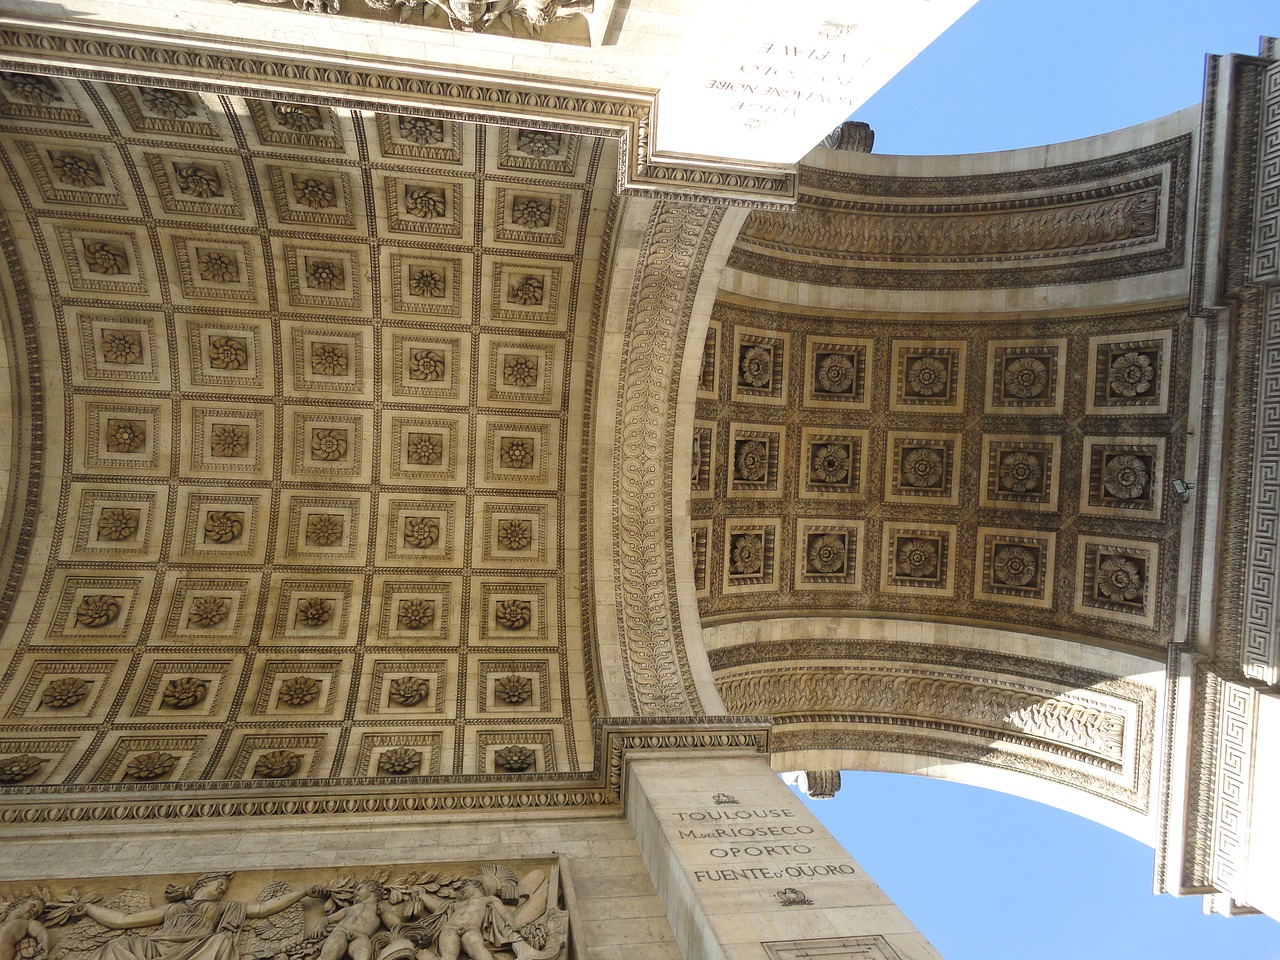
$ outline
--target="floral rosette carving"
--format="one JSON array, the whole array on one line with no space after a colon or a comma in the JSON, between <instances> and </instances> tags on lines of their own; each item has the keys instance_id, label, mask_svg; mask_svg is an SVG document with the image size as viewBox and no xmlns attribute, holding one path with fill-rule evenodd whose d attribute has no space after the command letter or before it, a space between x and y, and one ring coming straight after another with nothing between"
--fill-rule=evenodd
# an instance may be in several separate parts
<instances>
[{"instance_id":1,"label":"floral rosette carving","mask_svg":"<svg viewBox=\"0 0 1280 960\"><path fill-rule=\"evenodd\" d=\"M1111 600L1121 602L1132 602L1142 594L1144 589L1143 577L1137 563L1127 557L1113 555L1103 558L1098 567L1096 582L1098 591Z\"/></svg>"},{"instance_id":2,"label":"floral rosette carving","mask_svg":"<svg viewBox=\"0 0 1280 960\"><path fill-rule=\"evenodd\" d=\"M510 299L518 305L527 306L539 306L543 303L544 289L544 284L541 278L530 276L526 276L518 281L510 292Z\"/></svg>"},{"instance_id":3,"label":"floral rosette carving","mask_svg":"<svg viewBox=\"0 0 1280 960\"><path fill-rule=\"evenodd\" d=\"M439 465L442 461L442 444L438 435L430 434L410 433L406 445L406 457L410 463L425 465Z\"/></svg>"},{"instance_id":4,"label":"floral rosette carving","mask_svg":"<svg viewBox=\"0 0 1280 960\"><path fill-rule=\"evenodd\" d=\"M400 776L416 773L421 767L423 756L420 751L405 747L399 747L384 752L379 756L377 766L378 772L383 775Z\"/></svg>"},{"instance_id":5,"label":"floral rosette carving","mask_svg":"<svg viewBox=\"0 0 1280 960\"><path fill-rule=\"evenodd\" d=\"M101 331L101 346L103 358L107 363L119 365L133 365L141 362L143 351L142 339L134 332L125 330L111 329Z\"/></svg>"},{"instance_id":6,"label":"floral rosette carving","mask_svg":"<svg viewBox=\"0 0 1280 960\"><path fill-rule=\"evenodd\" d=\"M534 464L534 445L531 439L516 437L503 437L500 442L500 461L503 467L514 469L531 469Z\"/></svg>"},{"instance_id":7,"label":"floral rosette carving","mask_svg":"<svg viewBox=\"0 0 1280 960\"><path fill-rule=\"evenodd\" d=\"M142 450L146 443L146 426L144 422L135 420L124 420L108 419L105 434L105 445L110 452L119 453L134 453Z\"/></svg>"},{"instance_id":8,"label":"floral rosette carving","mask_svg":"<svg viewBox=\"0 0 1280 960\"><path fill-rule=\"evenodd\" d=\"M1102 472L1102 480L1105 490L1116 498L1128 500L1143 498L1148 488L1149 476L1146 464L1138 457L1127 454L1111 457L1107 460Z\"/></svg>"},{"instance_id":9,"label":"floral rosette carving","mask_svg":"<svg viewBox=\"0 0 1280 960\"><path fill-rule=\"evenodd\" d=\"M152 87L140 87L139 91L141 102L150 111L171 121L188 119L197 115L196 106L190 95L185 92Z\"/></svg>"},{"instance_id":10,"label":"floral rosette carving","mask_svg":"<svg viewBox=\"0 0 1280 960\"><path fill-rule=\"evenodd\" d=\"M513 202L512 213L512 221L519 226L532 229L544 228L550 225L553 213L553 206L548 202L540 198L530 197L520 197Z\"/></svg>"},{"instance_id":11,"label":"floral rosette carving","mask_svg":"<svg viewBox=\"0 0 1280 960\"><path fill-rule=\"evenodd\" d=\"M494 763L497 768L510 772L524 772L533 767L536 761L536 753L527 746L519 745L508 745L494 752Z\"/></svg>"},{"instance_id":12,"label":"floral rosette carving","mask_svg":"<svg viewBox=\"0 0 1280 960\"><path fill-rule=\"evenodd\" d=\"M441 351L425 348L410 351L409 366L409 375L412 380L435 382L444 381L446 369L446 357Z\"/></svg>"},{"instance_id":13,"label":"floral rosette carving","mask_svg":"<svg viewBox=\"0 0 1280 960\"><path fill-rule=\"evenodd\" d=\"M530 545L532 540L532 525L530 521L521 519L506 519L498 521L497 532L497 538L499 545L508 550L519 551L527 549Z\"/></svg>"},{"instance_id":14,"label":"floral rosette carving","mask_svg":"<svg viewBox=\"0 0 1280 960\"><path fill-rule=\"evenodd\" d=\"M200 253L197 260L197 271L202 279L209 282L225 284L237 282L239 278L239 265L234 255L223 251L213 250Z\"/></svg>"},{"instance_id":15,"label":"floral rosette carving","mask_svg":"<svg viewBox=\"0 0 1280 960\"><path fill-rule=\"evenodd\" d=\"M815 572L822 574L833 574L843 572L847 558L845 540L838 535L827 533L812 539L809 546L808 557L810 568Z\"/></svg>"},{"instance_id":16,"label":"floral rosette carving","mask_svg":"<svg viewBox=\"0 0 1280 960\"><path fill-rule=\"evenodd\" d=\"M850 392L853 386L855 375L855 369L853 363L848 356L841 354L831 354L822 358L817 367L816 380L819 391L836 394Z\"/></svg>"},{"instance_id":17,"label":"floral rosette carving","mask_svg":"<svg viewBox=\"0 0 1280 960\"><path fill-rule=\"evenodd\" d=\"M735 460L735 474L738 479L750 482L756 482L764 480L767 475L769 463L769 447L764 441L749 440L738 443Z\"/></svg>"},{"instance_id":18,"label":"floral rosette carving","mask_svg":"<svg viewBox=\"0 0 1280 960\"><path fill-rule=\"evenodd\" d=\"M345 288L345 273L341 264L331 260L307 261L305 269L306 286L324 291L341 290Z\"/></svg>"},{"instance_id":19,"label":"floral rosette carving","mask_svg":"<svg viewBox=\"0 0 1280 960\"><path fill-rule=\"evenodd\" d=\"M296 203L314 210L320 210L336 206L336 193L332 181L321 179L317 177L302 177L294 179L294 198Z\"/></svg>"},{"instance_id":20,"label":"floral rosette carving","mask_svg":"<svg viewBox=\"0 0 1280 960\"><path fill-rule=\"evenodd\" d=\"M189 625L208 628L215 626L225 621L230 612L230 598L211 595L203 595L192 598L189 616Z\"/></svg>"},{"instance_id":21,"label":"floral rosette carving","mask_svg":"<svg viewBox=\"0 0 1280 960\"><path fill-rule=\"evenodd\" d=\"M495 622L500 626L511 631L519 630L529 625L532 617L532 606L529 601L521 599L506 599L498 602L495 607L494 616Z\"/></svg>"},{"instance_id":22,"label":"floral rosette carving","mask_svg":"<svg viewBox=\"0 0 1280 960\"><path fill-rule=\"evenodd\" d=\"M139 511L131 508L106 508L100 513L97 524L98 537L102 540L116 542L128 540L135 536L139 528Z\"/></svg>"},{"instance_id":23,"label":"floral rosette carving","mask_svg":"<svg viewBox=\"0 0 1280 960\"><path fill-rule=\"evenodd\" d=\"M63 99L57 88L51 80L40 76L7 72L0 75L0 80L9 99L15 102L35 106L47 106Z\"/></svg>"},{"instance_id":24,"label":"floral rosette carving","mask_svg":"<svg viewBox=\"0 0 1280 960\"><path fill-rule=\"evenodd\" d=\"M764 561L764 550L763 537L758 534L739 534L732 538L730 559L732 572L737 575L755 575L762 572Z\"/></svg>"},{"instance_id":25,"label":"floral rosette carving","mask_svg":"<svg viewBox=\"0 0 1280 960\"><path fill-rule=\"evenodd\" d=\"M912 394L922 397L933 397L944 393L948 386L948 365L932 356L923 356L915 359L908 365L906 373L907 386Z\"/></svg>"},{"instance_id":26,"label":"floral rosette carving","mask_svg":"<svg viewBox=\"0 0 1280 960\"><path fill-rule=\"evenodd\" d=\"M902 478L905 484L919 488L934 488L941 482L944 472L943 458L938 450L930 448L913 448L908 451L902 461Z\"/></svg>"},{"instance_id":27,"label":"floral rosette carving","mask_svg":"<svg viewBox=\"0 0 1280 960\"><path fill-rule=\"evenodd\" d=\"M1015 359L1005 365L1003 378L1004 390L1007 395L1023 399L1033 399L1041 395L1047 386L1049 377L1048 368L1040 358L1023 356Z\"/></svg>"},{"instance_id":28,"label":"floral rosette carving","mask_svg":"<svg viewBox=\"0 0 1280 960\"><path fill-rule=\"evenodd\" d=\"M318 107L306 104L286 103L274 103L272 108L275 119L283 127L293 132L305 134L319 130L324 124L323 115Z\"/></svg>"},{"instance_id":29,"label":"floral rosette carving","mask_svg":"<svg viewBox=\"0 0 1280 960\"><path fill-rule=\"evenodd\" d=\"M133 779L146 781L158 779L171 772L178 762L178 756L165 752L155 751L137 755L128 761L125 768L126 775Z\"/></svg>"},{"instance_id":30,"label":"floral rosette carving","mask_svg":"<svg viewBox=\"0 0 1280 960\"><path fill-rule=\"evenodd\" d=\"M425 678L414 676L394 678L389 684L388 695L389 702L402 706L410 707L419 705L427 699L430 689L430 682Z\"/></svg>"},{"instance_id":31,"label":"floral rosette carving","mask_svg":"<svg viewBox=\"0 0 1280 960\"><path fill-rule=\"evenodd\" d=\"M253 769L253 775L258 778L277 779L292 777L300 770L303 758L300 754L287 750L273 750L258 756Z\"/></svg>"},{"instance_id":32,"label":"floral rosette carving","mask_svg":"<svg viewBox=\"0 0 1280 960\"><path fill-rule=\"evenodd\" d=\"M64 677L52 681L42 690L40 699L41 704L52 709L65 709L77 705L87 697L90 691L89 683L80 677Z\"/></svg>"},{"instance_id":33,"label":"floral rosette carving","mask_svg":"<svg viewBox=\"0 0 1280 960\"><path fill-rule=\"evenodd\" d=\"M412 599L399 602L398 623L402 629L417 630L429 628L435 621L435 606L432 601L424 599Z\"/></svg>"},{"instance_id":34,"label":"floral rosette carving","mask_svg":"<svg viewBox=\"0 0 1280 960\"><path fill-rule=\"evenodd\" d=\"M1024 547L1015 545L1000 547L995 553L992 566L994 578L1001 583L1011 586L1022 587L1030 584L1037 575L1038 563L1036 554Z\"/></svg>"},{"instance_id":35,"label":"floral rosette carving","mask_svg":"<svg viewBox=\"0 0 1280 960\"><path fill-rule=\"evenodd\" d=\"M90 272L110 276L115 276L129 271L129 258L122 246L103 240L87 242L84 247L86 266Z\"/></svg>"},{"instance_id":36,"label":"floral rosette carving","mask_svg":"<svg viewBox=\"0 0 1280 960\"><path fill-rule=\"evenodd\" d=\"M83 189L105 184L98 163L91 157L70 153L62 153L51 156L51 167L56 179L69 186Z\"/></svg>"},{"instance_id":37,"label":"floral rosette carving","mask_svg":"<svg viewBox=\"0 0 1280 960\"><path fill-rule=\"evenodd\" d=\"M345 531L345 520L341 515L327 514L313 514L308 516L306 527L306 541L308 545L325 547L335 545L343 538Z\"/></svg>"},{"instance_id":38,"label":"floral rosette carving","mask_svg":"<svg viewBox=\"0 0 1280 960\"><path fill-rule=\"evenodd\" d=\"M418 268L411 271L409 278L409 290L412 295L420 297L442 298L445 294L445 278L440 272L426 268Z\"/></svg>"},{"instance_id":39,"label":"floral rosette carving","mask_svg":"<svg viewBox=\"0 0 1280 960\"><path fill-rule=\"evenodd\" d=\"M915 579L933 577L938 572L939 560L937 544L930 540L914 538L901 543L897 551L897 563L899 575Z\"/></svg>"},{"instance_id":40,"label":"floral rosette carving","mask_svg":"<svg viewBox=\"0 0 1280 960\"><path fill-rule=\"evenodd\" d=\"M184 710L198 705L203 701L208 691L208 682L202 678L187 677L169 679L161 695L161 702L164 706L174 709Z\"/></svg>"},{"instance_id":41,"label":"floral rosette carving","mask_svg":"<svg viewBox=\"0 0 1280 960\"><path fill-rule=\"evenodd\" d=\"M0 757L0 783L17 783L27 780L38 772L47 759L28 754L18 754Z\"/></svg>"},{"instance_id":42,"label":"floral rosette carving","mask_svg":"<svg viewBox=\"0 0 1280 960\"><path fill-rule=\"evenodd\" d=\"M850 473L850 453L844 445L825 444L815 448L811 463L811 475L815 481L823 483L842 483L848 480Z\"/></svg>"},{"instance_id":43,"label":"floral rosette carving","mask_svg":"<svg viewBox=\"0 0 1280 960\"><path fill-rule=\"evenodd\" d=\"M440 528L438 518L426 516L409 516L404 520L403 538L406 545L414 548L423 549L431 548L439 542Z\"/></svg>"},{"instance_id":44,"label":"floral rosette carving","mask_svg":"<svg viewBox=\"0 0 1280 960\"><path fill-rule=\"evenodd\" d=\"M999 471L1001 486L1005 489L1019 493L1038 489L1041 483L1042 469L1040 458L1030 453L1018 451L1005 456L1001 459Z\"/></svg>"},{"instance_id":45,"label":"floral rosette carving","mask_svg":"<svg viewBox=\"0 0 1280 960\"><path fill-rule=\"evenodd\" d=\"M76 608L75 619L78 624L87 628L98 628L108 625L116 620L121 610L120 598L112 595L85 595Z\"/></svg>"},{"instance_id":46,"label":"floral rosette carving","mask_svg":"<svg viewBox=\"0 0 1280 960\"><path fill-rule=\"evenodd\" d=\"M529 156L540 159L560 153L562 138L560 134L547 131L522 129L517 132L516 141L516 150Z\"/></svg>"},{"instance_id":47,"label":"floral rosette carving","mask_svg":"<svg viewBox=\"0 0 1280 960\"><path fill-rule=\"evenodd\" d=\"M321 691L321 684L319 680L306 676L287 677L281 684L278 693L278 704L297 707L310 705L317 699Z\"/></svg>"},{"instance_id":48,"label":"floral rosette carving","mask_svg":"<svg viewBox=\"0 0 1280 960\"><path fill-rule=\"evenodd\" d=\"M1112 362L1108 375L1109 388L1116 394L1131 399L1150 390L1156 371L1148 357L1135 351L1122 354Z\"/></svg>"},{"instance_id":49,"label":"floral rosette carving","mask_svg":"<svg viewBox=\"0 0 1280 960\"><path fill-rule=\"evenodd\" d=\"M739 366L739 373L740 383L746 386L757 388L765 388L769 386L773 377L773 353L769 348L759 345L747 347L741 351Z\"/></svg>"},{"instance_id":50,"label":"floral rosette carving","mask_svg":"<svg viewBox=\"0 0 1280 960\"><path fill-rule=\"evenodd\" d=\"M220 176L215 170L197 165L184 165L176 167L174 172L176 185L181 193L200 199L209 199L223 196L223 190Z\"/></svg>"},{"instance_id":51,"label":"floral rosette carving","mask_svg":"<svg viewBox=\"0 0 1280 960\"><path fill-rule=\"evenodd\" d=\"M512 674L497 678L494 682L494 693L497 698L511 705L519 705L530 700L532 693L532 682L529 677Z\"/></svg>"},{"instance_id":52,"label":"floral rosette carving","mask_svg":"<svg viewBox=\"0 0 1280 960\"><path fill-rule=\"evenodd\" d=\"M434 219L441 218L446 215L447 205L443 191L436 189L424 187L406 189L405 198L405 210L412 216L422 219Z\"/></svg>"},{"instance_id":53,"label":"floral rosette carving","mask_svg":"<svg viewBox=\"0 0 1280 960\"><path fill-rule=\"evenodd\" d=\"M214 457L227 458L243 457L248 452L249 442L249 435L248 428L242 424L234 424L214 423L210 431L210 448Z\"/></svg>"},{"instance_id":54,"label":"floral rosette carving","mask_svg":"<svg viewBox=\"0 0 1280 960\"><path fill-rule=\"evenodd\" d=\"M248 348L247 341L243 338L231 336L218 336L210 338L209 342L208 357L210 365L218 370L235 371L242 369L248 362Z\"/></svg>"},{"instance_id":55,"label":"floral rosette carving","mask_svg":"<svg viewBox=\"0 0 1280 960\"><path fill-rule=\"evenodd\" d=\"M335 608L334 602L328 598L313 597L299 601L297 609L297 621L300 625L308 627L318 627L328 623L332 620Z\"/></svg>"},{"instance_id":56,"label":"floral rosette carving","mask_svg":"<svg viewBox=\"0 0 1280 960\"><path fill-rule=\"evenodd\" d=\"M504 384L513 386L526 387L535 386L537 382L539 365L536 357L528 355L512 354L505 359L503 372Z\"/></svg>"},{"instance_id":57,"label":"floral rosette carving","mask_svg":"<svg viewBox=\"0 0 1280 960\"><path fill-rule=\"evenodd\" d=\"M341 376L346 374L349 364L348 351L346 345L338 343L324 342L313 344L311 354L311 368L313 374L323 376Z\"/></svg>"},{"instance_id":58,"label":"floral rosette carving","mask_svg":"<svg viewBox=\"0 0 1280 960\"><path fill-rule=\"evenodd\" d=\"M434 118L416 117L406 117L402 116L397 118L398 131L401 138L419 146L430 146L440 143L444 140L444 129L442 121Z\"/></svg>"},{"instance_id":59,"label":"floral rosette carving","mask_svg":"<svg viewBox=\"0 0 1280 960\"><path fill-rule=\"evenodd\" d=\"M207 516L203 527L206 540L217 543L228 543L237 540L243 532L243 513L231 511L212 511Z\"/></svg>"},{"instance_id":60,"label":"floral rosette carving","mask_svg":"<svg viewBox=\"0 0 1280 960\"><path fill-rule=\"evenodd\" d=\"M348 434L346 429L336 428L317 428L312 431L311 452L313 457L318 460L330 462L341 460L345 457L348 447Z\"/></svg>"}]
</instances>

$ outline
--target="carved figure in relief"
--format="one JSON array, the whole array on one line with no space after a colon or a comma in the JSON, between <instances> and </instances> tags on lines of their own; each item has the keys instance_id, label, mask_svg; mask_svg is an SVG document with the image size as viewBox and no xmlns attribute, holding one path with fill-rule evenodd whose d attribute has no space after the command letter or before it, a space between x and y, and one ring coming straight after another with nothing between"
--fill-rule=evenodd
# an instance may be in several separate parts
<instances>
[{"instance_id":1,"label":"carved figure in relief","mask_svg":"<svg viewBox=\"0 0 1280 960\"><path fill-rule=\"evenodd\" d=\"M461 960L556 960L564 954L569 933L566 912L558 908L558 871L530 870L522 876L503 864L486 864L473 878L427 870L392 880L385 870L361 879L341 875L297 891L281 879L270 880L249 903L227 898L234 874L209 872L189 884L170 884L165 890L166 905L152 906L153 898L141 889L124 889L108 897L71 890L57 897L41 891L13 893L8 905L0 893L0 960ZM420 765L421 754L410 750Z\"/></svg>"},{"instance_id":2,"label":"carved figure in relief","mask_svg":"<svg viewBox=\"0 0 1280 960\"><path fill-rule=\"evenodd\" d=\"M385 899L385 890L381 882L374 880L362 880L355 886L353 903L330 914L326 919L331 927L321 948L318 960L342 960L348 956L351 960L369 960L372 954L372 937L385 924L388 929L395 930L403 920Z\"/></svg>"},{"instance_id":3,"label":"carved figure in relief","mask_svg":"<svg viewBox=\"0 0 1280 960\"><path fill-rule=\"evenodd\" d=\"M160 925L158 929L143 935L115 937L103 945L97 960L240 960L239 938L247 920L270 917L283 911L307 897L325 897L324 888L316 887L286 893L260 903L250 904L223 900L234 874L210 873L200 877L188 887L169 886L165 893L168 905L147 908L128 913L91 903L82 904L84 915L110 930L126 930Z\"/></svg>"},{"instance_id":4,"label":"carved figure in relief","mask_svg":"<svg viewBox=\"0 0 1280 960\"><path fill-rule=\"evenodd\" d=\"M467 881L463 888L460 899L452 902L446 909L446 919L440 930L438 941L440 960L457 960L461 950L472 960L493 960L492 955L486 947L486 941L500 947L515 940L512 918L497 895L502 887L501 880L490 874L482 874Z\"/></svg>"},{"instance_id":5,"label":"carved figure in relief","mask_svg":"<svg viewBox=\"0 0 1280 960\"><path fill-rule=\"evenodd\" d=\"M553 20L571 15L576 12L590 12L593 8L593 0L425 0L446 14L452 29L473 32L482 32L499 19L509 24L512 14L523 19L536 34Z\"/></svg>"},{"instance_id":6,"label":"carved figure in relief","mask_svg":"<svg viewBox=\"0 0 1280 960\"><path fill-rule=\"evenodd\" d=\"M36 896L27 896L16 900L10 904L0 920L0 960L37 960L46 956L48 952L48 935L45 927L37 919L46 907L44 901Z\"/></svg>"}]
</instances>

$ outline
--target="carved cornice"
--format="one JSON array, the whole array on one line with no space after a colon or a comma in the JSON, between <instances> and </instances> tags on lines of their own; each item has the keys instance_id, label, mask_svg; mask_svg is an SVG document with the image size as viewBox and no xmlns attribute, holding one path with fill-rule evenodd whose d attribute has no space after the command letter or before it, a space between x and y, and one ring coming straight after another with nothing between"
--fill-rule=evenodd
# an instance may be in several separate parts
<instances>
[{"instance_id":1,"label":"carved cornice","mask_svg":"<svg viewBox=\"0 0 1280 960\"><path fill-rule=\"evenodd\" d=\"M746 272L818 284L903 289L965 289L995 286L1014 287L1101 280L1174 269L1184 262L1190 174L1191 137L1185 136L1111 157L1037 171L954 178L879 177L803 169L800 206L794 211L758 211L749 217L729 265Z\"/></svg>"},{"instance_id":2,"label":"carved cornice","mask_svg":"<svg viewBox=\"0 0 1280 960\"><path fill-rule=\"evenodd\" d=\"M646 717L702 712L681 641L675 594L669 506L673 495L670 469L681 350L704 262L723 213L719 209L700 206L665 204L656 207L647 229L628 312L616 423L614 506L614 574L619 587L618 622L633 708Z\"/></svg>"},{"instance_id":3,"label":"carved cornice","mask_svg":"<svg viewBox=\"0 0 1280 960\"><path fill-rule=\"evenodd\" d=\"M59 786L5 786L6 800L0 811L0 822L11 836L23 828L46 829L49 825L90 826L112 823L202 821L270 817L296 818L428 815L433 814L595 813L621 805L627 754L634 750L734 750L767 753L769 749L769 720L763 717L668 717L660 723L642 719L595 723L595 773L565 774L529 785L527 776L416 777L412 785L401 778L290 780L287 787L272 783L269 797L240 781L154 784L141 783L78 785L72 793Z\"/></svg>"},{"instance_id":4,"label":"carved cornice","mask_svg":"<svg viewBox=\"0 0 1280 960\"><path fill-rule=\"evenodd\" d=\"M0 17L0 69L125 83L138 82L251 97L293 96L314 104L389 112L405 112L460 121L530 126L620 139L619 191L666 198L785 207L795 201L797 177L793 172L715 161L673 163L650 158L650 144L654 112L653 95L636 92L605 92L595 88L493 75L470 75L457 69L368 61L346 55L283 53L276 47L187 39L180 41L99 27L70 26Z\"/></svg>"}]
</instances>

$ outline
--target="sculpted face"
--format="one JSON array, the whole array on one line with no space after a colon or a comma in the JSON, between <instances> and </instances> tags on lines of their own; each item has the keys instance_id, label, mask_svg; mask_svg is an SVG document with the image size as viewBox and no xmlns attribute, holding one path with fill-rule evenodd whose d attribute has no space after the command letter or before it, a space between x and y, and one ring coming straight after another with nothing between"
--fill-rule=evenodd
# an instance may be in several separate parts
<instances>
[{"instance_id":1,"label":"sculpted face","mask_svg":"<svg viewBox=\"0 0 1280 960\"><path fill-rule=\"evenodd\" d=\"M25 901L21 904L13 911L12 916L23 919L33 919L39 915L44 908L44 903L36 899L32 898Z\"/></svg>"},{"instance_id":2,"label":"sculpted face","mask_svg":"<svg viewBox=\"0 0 1280 960\"><path fill-rule=\"evenodd\" d=\"M469 24L480 22L486 12L487 4L486 0L449 0L449 6L455 18Z\"/></svg>"},{"instance_id":3,"label":"sculpted face","mask_svg":"<svg viewBox=\"0 0 1280 960\"><path fill-rule=\"evenodd\" d=\"M355 886L354 891L355 899L363 901L373 897L378 891L377 885L368 881L362 881Z\"/></svg>"},{"instance_id":4,"label":"sculpted face","mask_svg":"<svg viewBox=\"0 0 1280 960\"><path fill-rule=\"evenodd\" d=\"M192 894L192 899L219 900L226 894L229 887L229 881L224 878L215 878L207 881L195 889Z\"/></svg>"}]
</instances>

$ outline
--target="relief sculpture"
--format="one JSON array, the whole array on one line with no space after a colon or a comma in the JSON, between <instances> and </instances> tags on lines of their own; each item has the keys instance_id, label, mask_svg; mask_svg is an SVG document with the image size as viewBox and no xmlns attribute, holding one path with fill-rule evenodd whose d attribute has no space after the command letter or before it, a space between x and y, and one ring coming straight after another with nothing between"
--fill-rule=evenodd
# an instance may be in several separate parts
<instances>
[{"instance_id":1,"label":"relief sculpture","mask_svg":"<svg viewBox=\"0 0 1280 960\"><path fill-rule=\"evenodd\" d=\"M568 915L560 906L558 867L517 870L505 865L487 864L477 869L455 873L426 867L392 880L388 870L372 871L357 880L351 875L329 877L317 883L289 883L280 873L242 876L227 872L210 872L189 881L165 883L159 897L147 891L162 883L153 878L99 881L116 889L104 895L89 889L88 882L56 894L47 888L7 891L0 914L0 960L460 960L562 960L567 955ZM253 899L237 899L232 888Z\"/></svg>"}]
</instances>

